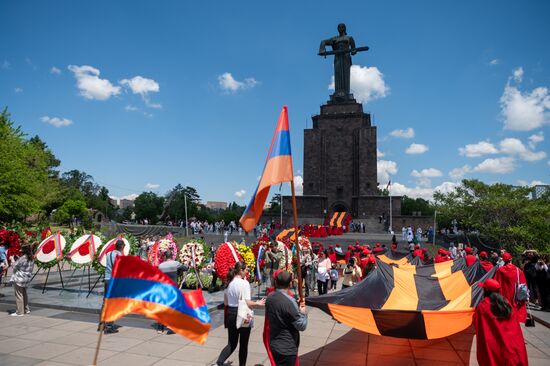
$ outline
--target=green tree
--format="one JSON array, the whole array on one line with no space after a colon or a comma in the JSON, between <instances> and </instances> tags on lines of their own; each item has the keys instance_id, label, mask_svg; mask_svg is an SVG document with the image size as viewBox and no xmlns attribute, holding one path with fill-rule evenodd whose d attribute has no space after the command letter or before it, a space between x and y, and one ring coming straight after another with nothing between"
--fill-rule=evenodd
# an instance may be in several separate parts
<instances>
[{"instance_id":1,"label":"green tree","mask_svg":"<svg viewBox=\"0 0 550 366\"><path fill-rule=\"evenodd\" d=\"M163 211L164 198L159 196L153 192L143 192L135 199L134 204L134 211L138 220L148 219L149 222L153 224L158 221Z\"/></svg>"},{"instance_id":2,"label":"green tree","mask_svg":"<svg viewBox=\"0 0 550 366\"><path fill-rule=\"evenodd\" d=\"M187 202L187 212L188 218L194 217L203 220L209 216L209 212L206 210L201 210L200 203L200 196L195 188L189 186L183 187L180 183L167 193L164 210L162 214L162 218L169 218L173 220L185 219L185 205Z\"/></svg>"},{"instance_id":3,"label":"green tree","mask_svg":"<svg viewBox=\"0 0 550 366\"><path fill-rule=\"evenodd\" d=\"M438 216L438 224L449 227L451 219L456 219L462 229L478 231L481 235L498 244L512 253L518 253L528 248L533 248L543 252L548 252L550 248L547 239L547 234L550 230L550 193L536 200L530 199L531 187L517 187L500 183L489 185L477 180L463 180L461 185L452 192L445 194L439 192L434 195Z\"/></svg>"},{"instance_id":4,"label":"green tree","mask_svg":"<svg viewBox=\"0 0 550 366\"><path fill-rule=\"evenodd\" d=\"M403 196L401 204L401 215L412 215L413 212L421 212L422 215L430 216L433 215L435 209L433 205L428 201L424 199L420 198L413 199L407 196Z\"/></svg>"},{"instance_id":5,"label":"green tree","mask_svg":"<svg viewBox=\"0 0 550 366\"><path fill-rule=\"evenodd\" d=\"M0 114L0 222L8 222L14 220L22 220L30 215L41 211L46 201L46 196L49 180L49 170L51 166L50 156L45 153L44 149L39 148L35 143L25 139L25 135L20 127L16 127L10 119L10 115L5 108Z\"/></svg>"},{"instance_id":6,"label":"green tree","mask_svg":"<svg viewBox=\"0 0 550 366\"><path fill-rule=\"evenodd\" d=\"M280 213L281 205L281 197L282 197L280 193L279 193L272 195L272 198L270 202L270 207L268 211L270 213Z\"/></svg>"},{"instance_id":7,"label":"green tree","mask_svg":"<svg viewBox=\"0 0 550 366\"><path fill-rule=\"evenodd\" d=\"M56 222L64 224L69 222L72 217L76 218L84 222L88 222L89 220L90 213L83 198L69 198L64 202L62 206L55 211L53 217Z\"/></svg>"}]
</instances>

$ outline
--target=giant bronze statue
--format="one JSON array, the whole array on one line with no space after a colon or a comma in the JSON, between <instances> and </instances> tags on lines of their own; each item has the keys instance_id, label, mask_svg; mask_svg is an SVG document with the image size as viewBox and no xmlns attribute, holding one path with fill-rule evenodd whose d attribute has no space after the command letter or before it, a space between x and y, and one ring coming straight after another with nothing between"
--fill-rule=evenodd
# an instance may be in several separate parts
<instances>
[{"instance_id":1,"label":"giant bronze statue","mask_svg":"<svg viewBox=\"0 0 550 366\"><path fill-rule=\"evenodd\" d=\"M356 48L354 38L346 34L346 25L342 23L338 25L339 35L322 41L320 46L318 55L323 56L334 55L334 71L335 91L331 98L331 102L343 102L353 100L353 97L350 93L350 70L352 63L351 55L354 55L358 52L363 51L367 51L370 47L362 47ZM332 51L326 51L325 47L328 45L332 46Z\"/></svg>"}]
</instances>

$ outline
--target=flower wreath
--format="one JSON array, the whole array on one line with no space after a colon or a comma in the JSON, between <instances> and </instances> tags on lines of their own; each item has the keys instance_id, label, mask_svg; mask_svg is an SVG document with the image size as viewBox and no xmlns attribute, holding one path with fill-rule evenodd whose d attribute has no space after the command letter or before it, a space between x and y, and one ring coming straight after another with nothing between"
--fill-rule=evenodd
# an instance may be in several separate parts
<instances>
[{"instance_id":1,"label":"flower wreath","mask_svg":"<svg viewBox=\"0 0 550 366\"><path fill-rule=\"evenodd\" d=\"M177 244L173 237L171 233L170 233L155 243L150 249L148 255L148 260L152 265L157 266L164 261L163 254L168 251L171 255L171 260L176 260L178 252Z\"/></svg>"},{"instance_id":2,"label":"flower wreath","mask_svg":"<svg viewBox=\"0 0 550 366\"><path fill-rule=\"evenodd\" d=\"M242 256L238 252L235 243L230 242L226 242L221 244L217 250L215 254L214 264L214 268L219 278L225 281L226 278L229 271L237 262L243 260Z\"/></svg>"},{"instance_id":3,"label":"flower wreath","mask_svg":"<svg viewBox=\"0 0 550 366\"><path fill-rule=\"evenodd\" d=\"M185 244L180 250L179 255L180 262L189 268L201 268L204 263L206 257L204 249L203 244L199 242L192 241ZM193 262L193 257L194 259L194 265Z\"/></svg>"},{"instance_id":4,"label":"flower wreath","mask_svg":"<svg viewBox=\"0 0 550 366\"><path fill-rule=\"evenodd\" d=\"M256 270L256 260L251 248L243 244L238 244L237 247L238 255L239 253L242 258L244 263L245 263L249 270L249 280L254 280L255 277L254 274Z\"/></svg>"},{"instance_id":5,"label":"flower wreath","mask_svg":"<svg viewBox=\"0 0 550 366\"><path fill-rule=\"evenodd\" d=\"M99 261L99 256L104 246L111 240L103 240L102 236L102 241L103 243L101 247L97 248L96 255L92 264L92 268L100 275L105 273L105 268ZM130 245L130 247L128 255L136 255L139 249L139 240L131 234L122 234L123 238L127 239Z\"/></svg>"}]
</instances>

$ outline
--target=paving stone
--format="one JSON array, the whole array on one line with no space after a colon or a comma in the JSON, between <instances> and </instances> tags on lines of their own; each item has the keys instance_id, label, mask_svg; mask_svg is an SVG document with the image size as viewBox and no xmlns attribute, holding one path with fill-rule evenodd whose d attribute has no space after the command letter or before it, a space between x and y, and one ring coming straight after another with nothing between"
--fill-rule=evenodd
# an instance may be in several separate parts
<instances>
[{"instance_id":1,"label":"paving stone","mask_svg":"<svg viewBox=\"0 0 550 366\"><path fill-rule=\"evenodd\" d=\"M152 365L160 360L160 358L141 355L138 355L121 352L109 358L107 358L98 364L107 365L122 365L141 366L145 366Z\"/></svg>"},{"instance_id":2,"label":"paving stone","mask_svg":"<svg viewBox=\"0 0 550 366\"><path fill-rule=\"evenodd\" d=\"M50 328L46 328L35 332L26 333L19 336L19 338L29 339L34 340L49 340L53 339L67 336L76 332L70 331L54 330Z\"/></svg>"},{"instance_id":3,"label":"paving stone","mask_svg":"<svg viewBox=\"0 0 550 366\"><path fill-rule=\"evenodd\" d=\"M13 355L27 357L38 358L36 359L47 360L65 354L78 348L70 345L62 345L48 342L44 342L32 346L12 353Z\"/></svg>"},{"instance_id":4,"label":"paving stone","mask_svg":"<svg viewBox=\"0 0 550 366\"><path fill-rule=\"evenodd\" d=\"M126 351L128 353L157 357L165 357L182 347L176 344L161 342L147 341L136 346L131 348Z\"/></svg>"},{"instance_id":5,"label":"paving stone","mask_svg":"<svg viewBox=\"0 0 550 366\"><path fill-rule=\"evenodd\" d=\"M21 349L24 349L39 343L39 341L33 340L29 340L17 338L10 338L0 341L0 353L10 353L15 352Z\"/></svg>"},{"instance_id":6,"label":"paving stone","mask_svg":"<svg viewBox=\"0 0 550 366\"><path fill-rule=\"evenodd\" d=\"M414 359L409 357L401 357L397 356L381 355L369 354L367 360L367 365L370 366L415 366L416 364Z\"/></svg>"},{"instance_id":7,"label":"paving stone","mask_svg":"<svg viewBox=\"0 0 550 366\"><path fill-rule=\"evenodd\" d=\"M68 364L73 365L91 365L95 354L95 344L94 347L80 347L74 350L52 359L49 361L59 362ZM100 350L98 357L99 362L113 356L117 354L117 352L101 349Z\"/></svg>"},{"instance_id":8,"label":"paving stone","mask_svg":"<svg viewBox=\"0 0 550 366\"><path fill-rule=\"evenodd\" d=\"M42 360L28 357L14 355L8 354L4 354L0 353L0 360L2 363L2 365L17 366L27 366L36 365L42 362Z\"/></svg>"}]
</instances>

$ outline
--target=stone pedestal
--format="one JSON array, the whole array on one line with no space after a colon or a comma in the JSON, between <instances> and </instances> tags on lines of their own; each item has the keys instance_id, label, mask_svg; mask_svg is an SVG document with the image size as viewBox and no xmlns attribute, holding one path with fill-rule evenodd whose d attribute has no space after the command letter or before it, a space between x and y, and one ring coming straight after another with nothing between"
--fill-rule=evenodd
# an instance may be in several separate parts
<instances>
[{"instance_id":1,"label":"stone pedestal","mask_svg":"<svg viewBox=\"0 0 550 366\"><path fill-rule=\"evenodd\" d=\"M371 115L363 112L362 104L351 101L337 103L331 102L322 106L319 115L314 115L312 128L304 130L304 178L303 196L297 197L297 209L299 217L312 219L326 216L336 211L350 212L355 220L383 214L389 215L389 197L379 196L377 188L377 140L376 127L371 125ZM392 209L395 214L400 214L401 210L400 196L392 199ZM287 212L291 213L291 204L290 197L283 197L283 206Z\"/></svg>"}]
</instances>

